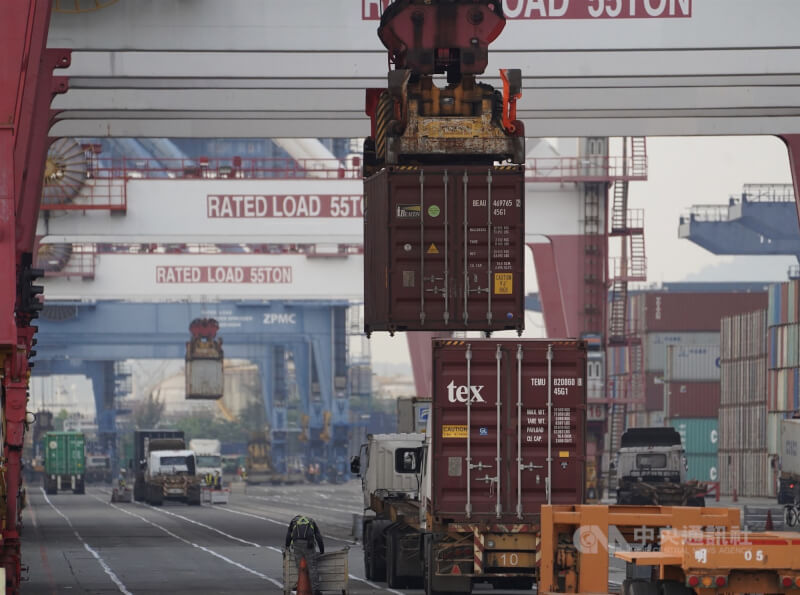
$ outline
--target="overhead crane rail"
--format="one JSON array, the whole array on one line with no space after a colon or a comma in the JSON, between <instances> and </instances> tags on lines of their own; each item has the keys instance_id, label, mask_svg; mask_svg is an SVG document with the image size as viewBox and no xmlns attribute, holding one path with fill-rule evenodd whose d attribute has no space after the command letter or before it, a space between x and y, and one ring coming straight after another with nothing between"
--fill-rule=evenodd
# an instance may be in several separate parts
<instances>
[{"instance_id":1,"label":"overhead crane rail","mask_svg":"<svg viewBox=\"0 0 800 595\"><path fill-rule=\"evenodd\" d=\"M361 179L361 159L356 156L344 162L337 159L250 158L167 158L151 159L129 158L105 158L101 156L86 174L87 178L96 180L113 179L291 179L321 178L326 179ZM530 158L525 161L527 182L592 182L643 181L647 179L647 163L639 161L634 157L609 156L604 158L593 157L589 159L578 157ZM55 200L44 204L42 208L54 208ZM116 194L109 188L109 196Z\"/></svg>"}]
</instances>

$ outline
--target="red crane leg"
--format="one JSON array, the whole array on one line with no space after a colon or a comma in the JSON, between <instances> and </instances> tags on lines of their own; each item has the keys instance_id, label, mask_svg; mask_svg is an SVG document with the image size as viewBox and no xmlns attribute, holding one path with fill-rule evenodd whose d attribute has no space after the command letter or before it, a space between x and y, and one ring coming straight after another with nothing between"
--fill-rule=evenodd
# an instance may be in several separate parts
<instances>
[{"instance_id":1,"label":"red crane leg","mask_svg":"<svg viewBox=\"0 0 800 595\"><path fill-rule=\"evenodd\" d=\"M53 67L68 65L70 53L58 50L48 52L45 48L50 16L51 0L32 0L26 3L15 0L0 0L0 93L0 368L3 374L0 386L4 423L2 430L4 460L0 466L0 490L5 506L0 508L2 539L0 546L0 564L6 572L6 592L15 593L19 591L22 567L19 533L21 482L21 456L25 428L28 384L30 373L28 361L36 328L30 325L31 316L20 309L18 276L33 248L50 118L49 106L54 92L66 91L66 80L53 81Z\"/></svg>"},{"instance_id":2,"label":"red crane leg","mask_svg":"<svg viewBox=\"0 0 800 595\"><path fill-rule=\"evenodd\" d=\"M533 254L547 337L556 338L574 337L578 326L577 312L579 307L576 269L579 264L577 250L579 236L567 236L564 242L558 237L552 238L546 243L533 243L529 244ZM574 277L575 283L568 282Z\"/></svg>"},{"instance_id":3,"label":"red crane leg","mask_svg":"<svg viewBox=\"0 0 800 595\"><path fill-rule=\"evenodd\" d=\"M798 213L798 220L800 220L800 134L794 134L790 135L780 135L781 140L786 144L789 155L789 161L794 187L794 192Z\"/></svg>"}]
</instances>

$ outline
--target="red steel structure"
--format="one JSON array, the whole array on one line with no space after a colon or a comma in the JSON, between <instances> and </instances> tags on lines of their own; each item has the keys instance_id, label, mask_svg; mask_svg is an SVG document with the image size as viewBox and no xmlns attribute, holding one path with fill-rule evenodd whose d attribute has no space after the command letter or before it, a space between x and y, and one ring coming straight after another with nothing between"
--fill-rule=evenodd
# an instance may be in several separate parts
<instances>
[{"instance_id":1,"label":"red steel structure","mask_svg":"<svg viewBox=\"0 0 800 595\"><path fill-rule=\"evenodd\" d=\"M0 280L0 368L2 372L3 442L3 462L0 466L0 494L5 505L0 511L1 528L0 563L5 568L7 592L19 592L22 568L20 542L21 455L27 412L26 407L31 355L37 328L30 323L37 315L39 287L31 285L37 274L30 266L42 187L42 173L48 146L48 132L53 120L50 104L54 95L67 91L67 78L53 76L54 69L70 66L70 53L66 50L47 49L46 44L52 0L0 0L0 40L2 47L0 62Z\"/></svg>"}]
</instances>

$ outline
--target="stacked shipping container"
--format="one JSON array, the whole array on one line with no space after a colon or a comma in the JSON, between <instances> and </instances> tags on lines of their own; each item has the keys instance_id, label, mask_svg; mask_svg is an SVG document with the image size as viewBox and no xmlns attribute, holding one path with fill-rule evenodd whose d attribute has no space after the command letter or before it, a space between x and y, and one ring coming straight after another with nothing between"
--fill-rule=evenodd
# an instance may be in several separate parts
<instances>
[{"instance_id":1,"label":"stacked shipping container","mask_svg":"<svg viewBox=\"0 0 800 595\"><path fill-rule=\"evenodd\" d=\"M721 401L720 334L721 320L726 316L766 308L767 292L713 292L707 293L653 292L638 295L631 298L628 325L641 339L643 355L639 369L642 376L643 404L632 408L627 420L629 427L672 425L681 433L686 451L690 479L711 482L720 481L720 469L718 461L718 415ZM610 374L624 370L619 357L610 356ZM634 361L627 368L633 371L637 369Z\"/></svg>"},{"instance_id":2,"label":"stacked shipping container","mask_svg":"<svg viewBox=\"0 0 800 595\"><path fill-rule=\"evenodd\" d=\"M771 286L769 293L768 320L768 348L769 352L768 397L769 411L774 412L790 412L800 409L800 280L795 280L790 282Z\"/></svg>"},{"instance_id":3,"label":"stacked shipping container","mask_svg":"<svg viewBox=\"0 0 800 595\"><path fill-rule=\"evenodd\" d=\"M719 443L718 464L722 493L731 495L735 492L741 496L773 496L775 484L773 480L767 441L767 404L766 381L767 359L767 311L760 310L755 312L730 317L723 319L720 336L721 342L721 387L719 417Z\"/></svg>"},{"instance_id":4,"label":"stacked shipping container","mask_svg":"<svg viewBox=\"0 0 800 595\"><path fill-rule=\"evenodd\" d=\"M635 296L631 299L628 324L631 329L640 336L644 350L644 405L639 411L663 411L668 418L696 418L715 417L719 403L719 374L718 359L720 322L723 317L765 308L767 304L766 292L742 293L730 292L688 293L652 292ZM668 366L668 351L672 348L672 368L666 393L664 383ZM665 410L664 394L672 395L669 409Z\"/></svg>"},{"instance_id":5,"label":"stacked shipping container","mask_svg":"<svg viewBox=\"0 0 800 595\"><path fill-rule=\"evenodd\" d=\"M770 286L767 319L767 348L768 352L767 375L767 408L766 417L767 449L771 456L769 460L777 462L780 454L781 432L781 421L800 409L800 279Z\"/></svg>"},{"instance_id":6,"label":"stacked shipping container","mask_svg":"<svg viewBox=\"0 0 800 595\"><path fill-rule=\"evenodd\" d=\"M715 482L719 480L718 465L718 420L715 418L671 419L669 424L679 432L686 454L688 466L687 476L688 480L696 480L706 482Z\"/></svg>"}]
</instances>

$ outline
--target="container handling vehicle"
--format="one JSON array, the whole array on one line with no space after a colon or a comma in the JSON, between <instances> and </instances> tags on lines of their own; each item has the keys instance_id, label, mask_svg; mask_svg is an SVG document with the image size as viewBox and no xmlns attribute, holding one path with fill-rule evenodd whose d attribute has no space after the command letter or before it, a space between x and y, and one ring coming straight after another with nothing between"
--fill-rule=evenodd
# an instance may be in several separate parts
<instances>
[{"instance_id":1,"label":"container handling vehicle","mask_svg":"<svg viewBox=\"0 0 800 595\"><path fill-rule=\"evenodd\" d=\"M47 432L43 438L42 450L44 454L44 462L43 485L46 493L52 495L61 490L70 490L77 494L85 494L85 437L83 433L75 432L54 432Z\"/></svg>"},{"instance_id":2,"label":"container handling vehicle","mask_svg":"<svg viewBox=\"0 0 800 595\"><path fill-rule=\"evenodd\" d=\"M184 501L188 504L197 505L201 503L201 482L195 471L196 465L194 453L186 448L183 432L179 430L158 429L154 430L135 430L134 435L134 452L135 460L131 461L131 465L134 469L135 477L133 496L135 501L143 501L155 506L161 505L165 499Z\"/></svg>"},{"instance_id":3,"label":"container handling vehicle","mask_svg":"<svg viewBox=\"0 0 800 595\"><path fill-rule=\"evenodd\" d=\"M498 588L530 588L538 578L541 505L549 503L577 503L583 498L585 461L586 345L581 341L495 340L434 340L433 397L427 433L373 435L352 464L352 471L361 474L365 509L363 536L366 574L370 580L386 580L391 587L424 587L428 595L447 592L470 593L475 583L488 583Z\"/></svg>"},{"instance_id":4,"label":"container handling vehicle","mask_svg":"<svg viewBox=\"0 0 800 595\"><path fill-rule=\"evenodd\" d=\"M521 95L521 70L501 70L503 92L477 80L488 65L488 47L502 31L506 21L501 0L395 0L384 11L377 31L392 65L385 88L366 90L366 111L371 119L371 133L364 144L365 331L368 336L374 331L476 331L515 330L520 333L524 327L524 177L525 139L523 123L516 119L516 101ZM446 86L437 86L438 75L446 75Z\"/></svg>"}]
</instances>

